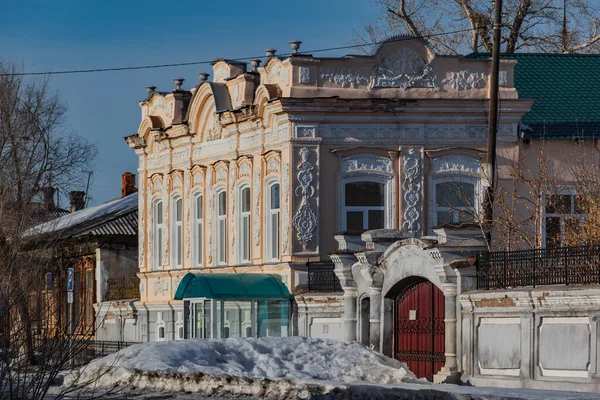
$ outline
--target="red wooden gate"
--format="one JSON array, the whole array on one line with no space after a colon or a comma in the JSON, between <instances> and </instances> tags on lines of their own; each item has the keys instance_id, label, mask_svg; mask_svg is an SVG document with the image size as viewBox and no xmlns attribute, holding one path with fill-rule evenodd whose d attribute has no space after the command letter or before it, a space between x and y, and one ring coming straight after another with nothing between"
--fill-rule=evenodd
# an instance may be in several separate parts
<instances>
[{"instance_id":1,"label":"red wooden gate","mask_svg":"<svg viewBox=\"0 0 600 400\"><path fill-rule=\"evenodd\" d=\"M429 281L419 281L409 286L400 293L396 299L396 359L406 363L412 372L419 378L424 377L431 381L433 380L433 375L443 367L445 361L444 352L445 348L444 321L445 309L443 292Z\"/></svg>"}]
</instances>

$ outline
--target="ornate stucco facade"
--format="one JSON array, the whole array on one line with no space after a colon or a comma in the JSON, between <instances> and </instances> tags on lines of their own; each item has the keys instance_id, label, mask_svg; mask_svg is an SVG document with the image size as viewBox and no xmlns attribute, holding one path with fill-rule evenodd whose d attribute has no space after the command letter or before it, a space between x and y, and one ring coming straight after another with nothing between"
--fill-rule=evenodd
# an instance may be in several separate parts
<instances>
[{"instance_id":1,"label":"ornate stucco facade","mask_svg":"<svg viewBox=\"0 0 600 400\"><path fill-rule=\"evenodd\" d=\"M143 118L137 133L126 138L139 157L139 214L140 340L175 339L184 319L181 302L172 300L182 277L189 271L237 273L241 272L278 273L293 295L306 284L306 261L326 260L339 247L333 235L342 231L378 228L400 230L414 237L434 235L432 228L450 215L436 209L433 199L437 183L464 176L473 188L473 207L477 208L485 186L480 169L486 145L489 60L469 60L458 57L436 56L420 39L396 38L381 45L372 56L352 56L341 58L317 58L300 52L284 58L270 57L261 68L256 61L250 71L244 63L217 60L213 66L213 81L200 73L200 83L187 91L179 79L173 92L159 92L149 86L147 98L140 102ZM514 62L506 59L501 65L502 114L498 136L500 149L511 151L517 146L519 120L531 105L531 101L519 99L513 86ZM341 296L325 297L317 313L324 317L339 317L345 304ZM376 205L349 204L360 187L379 191ZM308 316L298 313L294 333L310 334ZM305 303L306 295L296 298Z\"/></svg>"}]
</instances>

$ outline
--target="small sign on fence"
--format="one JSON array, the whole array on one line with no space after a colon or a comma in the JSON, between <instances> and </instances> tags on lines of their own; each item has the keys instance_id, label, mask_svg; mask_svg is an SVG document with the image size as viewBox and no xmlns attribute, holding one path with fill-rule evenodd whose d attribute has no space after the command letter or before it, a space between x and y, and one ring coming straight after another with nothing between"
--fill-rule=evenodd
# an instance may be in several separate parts
<instances>
[{"instance_id":1,"label":"small sign on fence","mask_svg":"<svg viewBox=\"0 0 600 400\"><path fill-rule=\"evenodd\" d=\"M67 291L72 292L74 288L74 268L70 267L69 269L68 267L67 282Z\"/></svg>"},{"instance_id":2,"label":"small sign on fence","mask_svg":"<svg viewBox=\"0 0 600 400\"><path fill-rule=\"evenodd\" d=\"M74 300L73 291L68 291L67 294L67 303L69 304L73 304L73 298Z\"/></svg>"}]
</instances>

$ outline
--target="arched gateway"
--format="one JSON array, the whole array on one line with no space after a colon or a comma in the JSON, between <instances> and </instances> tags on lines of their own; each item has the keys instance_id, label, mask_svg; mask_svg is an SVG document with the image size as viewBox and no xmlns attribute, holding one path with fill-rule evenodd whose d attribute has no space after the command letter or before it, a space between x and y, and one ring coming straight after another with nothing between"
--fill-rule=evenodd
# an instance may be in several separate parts
<instances>
[{"instance_id":1,"label":"arched gateway","mask_svg":"<svg viewBox=\"0 0 600 400\"><path fill-rule=\"evenodd\" d=\"M364 245L347 235L335 237L344 247L331 257L336 265L336 273L344 290L344 312L342 320L345 340L356 340L369 345L386 355L407 363L414 374L435 382L449 382L458 380L460 367L460 314L457 315L457 295L464 291L473 289L475 284L475 269L467 260L482 244L474 230L452 230L445 229L436 230L437 240L430 238L417 239L399 231L385 230L366 231L360 238ZM368 298L368 319L365 311L366 298Z\"/></svg>"},{"instance_id":2,"label":"arched gateway","mask_svg":"<svg viewBox=\"0 0 600 400\"><path fill-rule=\"evenodd\" d=\"M394 288L399 291L394 300L394 331L393 335L394 345L394 357L400 361L405 362L413 373L419 378L426 378L433 382L433 375L440 371L445 363L445 325L444 321L445 311L444 293L429 281L422 278L408 278L398 283Z\"/></svg>"}]
</instances>

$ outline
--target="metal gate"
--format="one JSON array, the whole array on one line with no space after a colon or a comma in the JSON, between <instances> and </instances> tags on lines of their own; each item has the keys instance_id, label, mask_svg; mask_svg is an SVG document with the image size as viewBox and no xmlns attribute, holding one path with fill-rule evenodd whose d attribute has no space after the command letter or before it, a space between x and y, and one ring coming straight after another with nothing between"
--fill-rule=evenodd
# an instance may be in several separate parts
<instances>
[{"instance_id":1,"label":"metal gate","mask_svg":"<svg viewBox=\"0 0 600 400\"><path fill-rule=\"evenodd\" d=\"M411 371L419 378L426 377L429 381L433 381L433 375L443 367L445 362L445 341L444 328L445 304L443 292L430 282L421 280L412 284L402 291L396 299L396 359L406 363Z\"/></svg>"}]
</instances>

